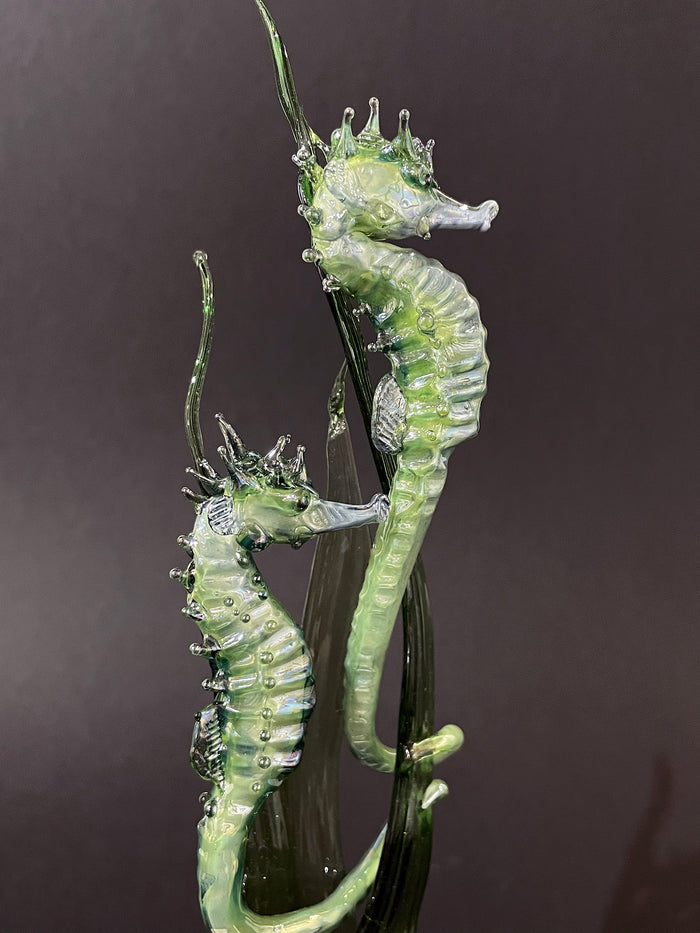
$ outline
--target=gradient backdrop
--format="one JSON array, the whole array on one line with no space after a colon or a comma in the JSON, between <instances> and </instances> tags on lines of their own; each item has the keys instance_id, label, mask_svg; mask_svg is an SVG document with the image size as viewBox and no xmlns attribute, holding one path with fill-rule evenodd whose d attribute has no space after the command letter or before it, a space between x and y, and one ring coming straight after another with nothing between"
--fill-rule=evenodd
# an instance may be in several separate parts
<instances>
[{"instance_id":1,"label":"gradient backdrop","mask_svg":"<svg viewBox=\"0 0 700 933\"><path fill-rule=\"evenodd\" d=\"M696 3L581 0L281 0L271 5L287 43L310 122L326 139L350 103L363 126L368 96L380 95L385 135L392 136L399 107L410 107L414 133L437 138L436 169L443 190L470 203L497 197L502 211L489 235L441 232L422 248L462 275L481 302L492 366L480 437L459 448L425 551L437 628L438 722L460 721L469 737L464 751L438 769L453 791L436 812L435 858L421 926L424 933L670 933L700 930L700 632L698 625L697 252L697 50L700 20ZM5 933L193 933L201 929L193 874L201 782L188 766L188 746L204 668L186 650L196 631L179 613L184 594L166 576L183 556L174 539L191 525L191 509L178 493L187 461L181 410L200 328L200 287L191 252L208 250L217 290L218 325L203 411L208 446L215 445L212 414L223 409L253 447L266 449L283 430L308 446L313 477L323 485L326 395L340 360L339 344L315 272L299 260L309 235L298 215L292 139L277 103L267 43L252 1L5 0L0 11L3 551L0 929ZM387 805L388 781L348 762L344 808L350 859L371 839ZM265 555L270 584L299 614L311 552ZM391 739L400 671L396 649L385 687L384 735ZM378 489L363 452L364 493Z\"/></svg>"}]
</instances>

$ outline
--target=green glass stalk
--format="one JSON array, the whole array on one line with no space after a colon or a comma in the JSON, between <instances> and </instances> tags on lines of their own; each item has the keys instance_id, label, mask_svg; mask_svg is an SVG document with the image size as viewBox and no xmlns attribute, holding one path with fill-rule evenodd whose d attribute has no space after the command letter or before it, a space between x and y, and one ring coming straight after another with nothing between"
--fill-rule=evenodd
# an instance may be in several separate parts
<instances>
[{"instance_id":1,"label":"green glass stalk","mask_svg":"<svg viewBox=\"0 0 700 933\"><path fill-rule=\"evenodd\" d=\"M203 323L199 346L185 402L185 431L188 444L196 469L199 469L201 463L204 458L203 443L199 415L202 391L212 346L215 308L212 277L208 266L206 253L197 250L192 258L199 270L202 284L202 309Z\"/></svg>"},{"instance_id":2,"label":"green glass stalk","mask_svg":"<svg viewBox=\"0 0 700 933\"><path fill-rule=\"evenodd\" d=\"M426 578L420 557L414 568L403 602L404 662L397 746L398 752L387 835L378 873L357 933L415 933L430 868L433 827L432 806L423 807L422 801L432 779L432 765L429 758L411 764L408 751L418 741L432 734L434 698L433 631Z\"/></svg>"},{"instance_id":3,"label":"green glass stalk","mask_svg":"<svg viewBox=\"0 0 700 933\"><path fill-rule=\"evenodd\" d=\"M429 758L417 763L410 763L409 751L414 743L432 735L434 715L434 671L433 626L426 577L422 561L419 557L412 571L402 604L404 639L404 654L397 748L397 760L386 839L376 879L357 933L411 933L415 930L429 872L432 847L432 807L422 808L421 804L432 777L432 766ZM349 300L343 293L334 292L327 295L337 325L382 488L388 491L396 469L395 458L377 450L371 442L372 389L366 353Z\"/></svg>"},{"instance_id":4,"label":"green glass stalk","mask_svg":"<svg viewBox=\"0 0 700 933\"><path fill-rule=\"evenodd\" d=\"M342 530L319 539L312 567L302 626L307 643L314 659L317 703L308 727L304 753L300 764L278 793L269 797L258 816L248 843L246 897L253 908L262 914L289 910L327 898L345 874L340 829L339 802L340 751L343 738L342 687L345 647L372 541L367 526ZM329 422L326 449L328 499L360 504L361 496L351 437L344 409L347 366L343 365L329 397ZM337 928L338 933L354 933L357 923L348 915Z\"/></svg>"},{"instance_id":5,"label":"green glass stalk","mask_svg":"<svg viewBox=\"0 0 700 933\"><path fill-rule=\"evenodd\" d=\"M354 306L345 293L338 291L326 293L331 311L338 330L353 386L359 405L362 419L369 442L373 459L383 492L388 493L396 470L396 462L395 457L378 449L372 442L371 414L374 390L369 371L365 346L353 310Z\"/></svg>"},{"instance_id":6,"label":"green glass stalk","mask_svg":"<svg viewBox=\"0 0 700 933\"><path fill-rule=\"evenodd\" d=\"M344 874L338 815L338 765L342 730L341 699L342 664L349 626L371 546L367 528L340 531L319 540L308 591L303 628L316 662L318 693L322 699L328 685L335 683L337 695L333 704L319 703L310 724L302 763L278 793L268 798L257 819L250 837L246 867L246 896L252 908L261 913L290 910L327 896ZM408 751L415 742L433 734L434 680L432 619L423 563L418 559L403 600L404 660L398 739L399 752L385 846L376 881L359 926L348 916L338 928L338 932L411 933L415 929L429 871L432 845L432 807L422 809L421 802L433 774L429 759L410 765ZM348 297L337 292L326 295L336 322L367 434L371 438L372 387L365 348ZM339 380L335 383L329 406L331 416L327 446L329 498L350 502L361 501L350 433L342 413L343 431L334 426L333 407L338 406ZM371 446L382 489L389 490L395 470L395 458ZM335 620L331 637L322 645L323 629L328 637L330 620ZM346 547L345 535L354 546Z\"/></svg>"}]
</instances>

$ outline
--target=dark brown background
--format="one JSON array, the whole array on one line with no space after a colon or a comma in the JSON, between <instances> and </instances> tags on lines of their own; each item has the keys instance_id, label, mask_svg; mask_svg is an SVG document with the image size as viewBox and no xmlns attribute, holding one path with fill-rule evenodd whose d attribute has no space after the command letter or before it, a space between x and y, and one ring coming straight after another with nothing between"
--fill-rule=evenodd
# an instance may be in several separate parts
<instances>
[{"instance_id":1,"label":"dark brown background","mask_svg":"<svg viewBox=\"0 0 700 933\"><path fill-rule=\"evenodd\" d=\"M696 143L698 15L694 2L462 0L288 0L274 4L311 124L326 138L349 103L363 124L369 95L381 96L385 135L393 135L396 110L410 106L414 133L437 138L437 175L445 191L474 203L495 196L503 208L489 235L440 233L424 248L462 274L481 302L493 362L480 438L460 447L425 550L438 631L438 722L459 721L469 736L464 751L439 769L453 790L437 811L435 855L421 929L516 933L700 931L700 634L697 611L697 239ZM2 710L0 927L9 933L159 933L200 930L194 878L198 779L189 769L186 752L204 670L186 651L195 629L179 615L182 598L166 572L182 558L174 538L189 527L191 511L178 492L187 458L180 414L199 331L199 283L189 257L195 247L208 249L217 287L218 329L204 405L209 446L214 445L210 414L223 408L253 446L264 448L284 429L309 446L316 483L322 484L326 395L341 354L315 273L298 259L309 237L298 216L291 137L277 104L266 41L252 2L5 0L0 17L2 80L0 87L3 508ZM387 780L348 765L344 811L351 857L370 839L386 807ZM656 810L669 810L657 842L661 870L645 867L646 840L615 895L631 842L651 799L653 760L659 755ZM271 584L299 614L310 552L266 558ZM390 739L399 671L394 663L386 685L384 732ZM366 495L377 489L365 462Z\"/></svg>"}]
</instances>

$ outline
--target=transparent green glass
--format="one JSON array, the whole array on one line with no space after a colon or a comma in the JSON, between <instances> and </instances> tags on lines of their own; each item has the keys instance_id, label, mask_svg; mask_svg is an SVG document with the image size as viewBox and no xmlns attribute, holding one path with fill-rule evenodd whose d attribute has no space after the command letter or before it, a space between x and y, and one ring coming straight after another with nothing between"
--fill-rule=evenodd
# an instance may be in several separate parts
<instances>
[{"instance_id":1,"label":"transparent green glass","mask_svg":"<svg viewBox=\"0 0 700 933\"><path fill-rule=\"evenodd\" d=\"M434 177L432 140L424 144L411 134L408 111L400 111L395 138L381 136L378 99L371 98L368 122L355 137L350 107L327 145L311 129L299 104L286 49L262 0L256 0L271 43L279 97L297 144L299 211L309 224L311 242L302 259L317 266L346 358L330 394L327 448L329 498L321 499L308 478L302 446L291 459L283 456L289 438L283 434L265 455L249 449L223 416L217 415L223 438L221 475L205 457L199 420L202 386L211 349L214 297L206 255L195 253L203 288L203 332L185 407L185 426L199 491L183 490L196 506L194 530L179 540L192 559L188 568L171 572L189 591L185 609L204 636L190 650L210 661L211 675L204 683L213 701L196 716L191 763L213 789L204 795L198 863L201 909L211 933L320 933L327 930L409 933L415 931L430 864L433 804L448 793L444 782L433 777L433 767L460 748L464 736L455 724L434 731L433 624L420 549L446 480L448 458L459 444L477 433L489 362L477 303L460 277L414 250L392 242L440 228L488 230L499 209L493 200L472 208L443 194ZM359 761L394 778L388 823L359 863L347 871L343 862L338 813L339 759L343 734ZM319 535L301 628L269 590L255 562L255 553L279 542L296 547ZM400 711L395 748L380 740L375 725L380 683L389 641L398 611L403 617L404 653ZM382 491L363 505L344 405L347 372L356 393ZM367 349L385 354L390 370L374 387L368 372ZM378 334L366 348L357 325L364 313ZM367 525L378 525L373 541Z\"/></svg>"}]
</instances>

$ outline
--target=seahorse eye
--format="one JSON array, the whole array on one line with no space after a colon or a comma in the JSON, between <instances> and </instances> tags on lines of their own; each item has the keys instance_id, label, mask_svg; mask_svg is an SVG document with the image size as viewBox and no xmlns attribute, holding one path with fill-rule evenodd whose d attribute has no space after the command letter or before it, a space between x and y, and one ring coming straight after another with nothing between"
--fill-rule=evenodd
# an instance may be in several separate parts
<instances>
[{"instance_id":1,"label":"seahorse eye","mask_svg":"<svg viewBox=\"0 0 700 933\"><path fill-rule=\"evenodd\" d=\"M308 493L302 493L297 500L296 504L298 511L303 511L307 509L310 503L310 497Z\"/></svg>"}]
</instances>

